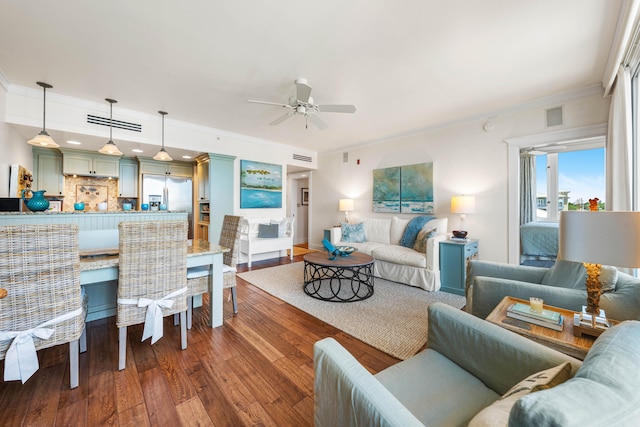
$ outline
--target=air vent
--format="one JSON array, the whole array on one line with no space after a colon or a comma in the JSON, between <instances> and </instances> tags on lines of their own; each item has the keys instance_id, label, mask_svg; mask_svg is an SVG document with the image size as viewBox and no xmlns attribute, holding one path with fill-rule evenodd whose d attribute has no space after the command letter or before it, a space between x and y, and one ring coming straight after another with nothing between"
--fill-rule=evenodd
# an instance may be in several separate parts
<instances>
[{"instance_id":1,"label":"air vent","mask_svg":"<svg viewBox=\"0 0 640 427\"><path fill-rule=\"evenodd\" d=\"M562 106L552 108L546 110L546 123L547 127L559 126L563 124L563 110Z\"/></svg>"},{"instance_id":2,"label":"air vent","mask_svg":"<svg viewBox=\"0 0 640 427\"><path fill-rule=\"evenodd\" d=\"M113 120L113 128L115 128L137 132L141 132L142 125L140 124L133 123L116 120ZM108 118L91 115L87 113L87 123L101 125L109 127L110 123L110 119Z\"/></svg>"},{"instance_id":3,"label":"air vent","mask_svg":"<svg viewBox=\"0 0 640 427\"><path fill-rule=\"evenodd\" d=\"M293 159L296 160L307 162L312 162L312 158L310 156L306 156L297 154L293 154Z\"/></svg>"}]
</instances>

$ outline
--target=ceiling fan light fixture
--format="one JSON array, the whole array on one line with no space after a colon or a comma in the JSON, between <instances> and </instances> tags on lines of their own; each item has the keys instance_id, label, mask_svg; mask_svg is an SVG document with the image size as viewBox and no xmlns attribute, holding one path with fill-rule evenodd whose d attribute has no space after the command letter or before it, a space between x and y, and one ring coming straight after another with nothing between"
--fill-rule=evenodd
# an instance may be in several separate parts
<instances>
[{"instance_id":1,"label":"ceiling fan light fixture","mask_svg":"<svg viewBox=\"0 0 640 427\"><path fill-rule=\"evenodd\" d=\"M106 98L105 100L110 103L110 137L108 142L98 151L103 154L111 155L115 155L122 156L123 154L118 148L112 139L112 108L114 103L117 103L117 101L112 99Z\"/></svg>"},{"instance_id":2,"label":"ceiling fan light fixture","mask_svg":"<svg viewBox=\"0 0 640 427\"><path fill-rule=\"evenodd\" d=\"M54 148L58 148L59 146L49 135L45 130L46 114L46 89L52 88L52 85L42 82L37 82L37 84L43 88L43 124L42 131L37 135L26 143L39 147Z\"/></svg>"},{"instance_id":3,"label":"ceiling fan light fixture","mask_svg":"<svg viewBox=\"0 0 640 427\"><path fill-rule=\"evenodd\" d=\"M169 113L162 111L158 111L158 113L162 115L162 146L158 153L153 157L154 160L163 161L172 161L173 159L166 151L164 147L164 117Z\"/></svg>"}]
</instances>

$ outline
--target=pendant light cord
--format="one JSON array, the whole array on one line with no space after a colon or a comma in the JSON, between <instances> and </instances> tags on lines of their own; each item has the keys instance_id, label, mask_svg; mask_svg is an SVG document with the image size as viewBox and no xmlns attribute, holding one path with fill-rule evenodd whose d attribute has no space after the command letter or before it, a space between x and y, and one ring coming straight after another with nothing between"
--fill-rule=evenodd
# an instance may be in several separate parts
<instances>
[{"instance_id":1,"label":"pendant light cord","mask_svg":"<svg viewBox=\"0 0 640 427\"><path fill-rule=\"evenodd\" d=\"M43 86L44 93L43 98L43 132L47 132L45 131L46 115L46 88L47 87Z\"/></svg>"}]
</instances>

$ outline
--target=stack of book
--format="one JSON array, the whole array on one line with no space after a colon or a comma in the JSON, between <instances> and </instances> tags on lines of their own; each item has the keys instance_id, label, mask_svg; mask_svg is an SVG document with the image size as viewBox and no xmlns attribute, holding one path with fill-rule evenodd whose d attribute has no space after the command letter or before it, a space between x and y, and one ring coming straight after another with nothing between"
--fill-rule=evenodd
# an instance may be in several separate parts
<instances>
[{"instance_id":1,"label":"stack of book","mask_svg":"<svg viewBox=\"0 0 640 427\"><path fill-rule=\"evenodd\" d=\"M456 242L468 242L469 240L469 238L462 238L451 236L450 235L449 240Z\"/></svg>"},{"instance_id":2,"label":"stack of book","mask_svg":"<svg viewBox=\"0 0 640 427\"><path fill-rule=\"evenodd\" d=\"M532 311L528 304L516 303L510 306L507 310L507 317L509 317L521 320L558 331L562 331L563 327L563 318L560 313L545 309L540 312Z\"/></svg>"}]
</instances>

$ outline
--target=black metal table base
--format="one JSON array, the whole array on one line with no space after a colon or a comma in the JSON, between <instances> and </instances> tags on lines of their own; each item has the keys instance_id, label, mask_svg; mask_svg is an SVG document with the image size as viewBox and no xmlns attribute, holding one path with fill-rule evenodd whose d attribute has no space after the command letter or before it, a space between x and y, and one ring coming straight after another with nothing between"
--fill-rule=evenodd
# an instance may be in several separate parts
<instances>
[{"instance_id":1,"label":"black metal table base","mask_svg":"<svg viewBox=\"0 0 640 427\"><path fill-rule=\"evenodd\" d=\"M325 266L312 263L305 260L304 273L304 292L308 295L319 300L335 302L351 302L364 300L372 296L374 292L374 288L373 263L355 266Z\"/></svg>"}]
</instances>

